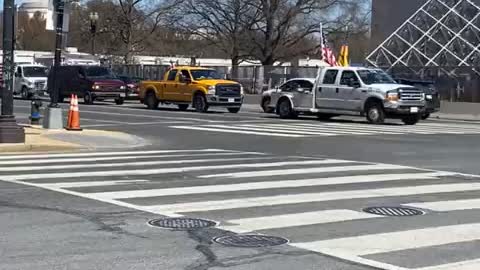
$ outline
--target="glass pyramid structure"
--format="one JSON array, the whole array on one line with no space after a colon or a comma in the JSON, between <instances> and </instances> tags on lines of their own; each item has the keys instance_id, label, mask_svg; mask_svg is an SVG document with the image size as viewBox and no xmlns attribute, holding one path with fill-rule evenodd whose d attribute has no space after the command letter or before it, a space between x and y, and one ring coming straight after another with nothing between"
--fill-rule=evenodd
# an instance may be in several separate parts
<instances>
[{"instance_id":1,"label":"glass pyramid structure","mask_svg":"<svg viewBox=\"0 0 480 270\"><path fill-rule=\"evenodd\" d=\"M472 67L476 73L480 75L480 7L471 0L429 0L420 8L392 34L367 57L367 61L372 65L390 70L396 68L418 71L428 67L436 67L448 73L454 72L455 69Z\"/></svg>"}]
</instances>

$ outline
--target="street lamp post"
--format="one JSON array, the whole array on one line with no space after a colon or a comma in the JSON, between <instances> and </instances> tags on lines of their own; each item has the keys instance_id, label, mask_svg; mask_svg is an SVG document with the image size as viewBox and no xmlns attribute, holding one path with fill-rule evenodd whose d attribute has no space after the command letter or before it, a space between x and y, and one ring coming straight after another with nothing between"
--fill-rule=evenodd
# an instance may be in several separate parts
<instances>
[{"instance_id":1,"label":"street lamp post","mask_svg":"<svg viewBox=\"0 0 480 270\"><path fill-rule=\"evenodd\" d=\"M90 24L90 31L92 35L92 40L91 49L92 55L95 55L95 41L97 29L97 22L99 18L99 16L97 12L92 12L89 14Z\"/></svg>"},{"instance_id":2,"label":"street lamp post","mask_svg":"<svg viewBox=\"0 0 480 270\"><path fill-rule=\"evenodd\" d=\"M2 99L1 105L0 126L0 143L21 143L25 142L25 134L24 129L17 124L13 112L13 92L14 70L15 69L14 62L14 53L15 13L15 0L4 0L3 5L3 48L2 87L0 90L0 96Z\"/></svg>"}]
</instances>

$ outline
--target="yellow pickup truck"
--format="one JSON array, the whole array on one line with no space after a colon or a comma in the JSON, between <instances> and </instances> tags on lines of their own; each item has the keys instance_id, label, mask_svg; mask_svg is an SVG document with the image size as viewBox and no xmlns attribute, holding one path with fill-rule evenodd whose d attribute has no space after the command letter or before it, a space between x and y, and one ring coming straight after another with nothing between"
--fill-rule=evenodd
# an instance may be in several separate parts
<instances>
[{"instance_id":1,"label":"yellow pickup truck","mask_svg":"<svg viewBox=\"0 0 480 270\"><path fill-rule=\"evenodd\" d=\"M237 82L222 79L216 70L207 68L183 66L178 66L166 72L162 81L142 81L140 85L139 97L141 102L146 105L149 109L156 109L160 103L165 104L176 104L180 110L187 110L191 104L198 112L206 112L212 106L226 107L230 113L238 113L243 103L243 87Z\"/></svg>"}]
</instances>

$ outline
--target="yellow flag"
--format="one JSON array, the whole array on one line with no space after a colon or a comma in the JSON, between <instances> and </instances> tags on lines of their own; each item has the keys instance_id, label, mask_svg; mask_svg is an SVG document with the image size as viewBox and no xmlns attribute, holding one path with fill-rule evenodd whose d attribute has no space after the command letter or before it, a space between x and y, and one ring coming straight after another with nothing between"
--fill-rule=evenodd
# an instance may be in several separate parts
<instances>
[{"instance_id":1,"label":"yellow flag","mask_svg":"<svg viewBox=\"0 0 480 270\"><path fill-rule=\"evenodd\" d=\"M342 45L339 56L338 64L341 66L346 67L350 66L349 65L349 49L348 45Z\"/></svg>"}]
</instances>

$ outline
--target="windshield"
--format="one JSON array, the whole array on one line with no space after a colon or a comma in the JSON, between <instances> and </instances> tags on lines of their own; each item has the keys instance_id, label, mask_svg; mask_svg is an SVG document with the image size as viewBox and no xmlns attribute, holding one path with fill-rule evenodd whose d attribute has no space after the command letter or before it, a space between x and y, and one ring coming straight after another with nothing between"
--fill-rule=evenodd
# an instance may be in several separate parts
<instances>
[{"instance_id":1,"label":"windshield","mask_svg":"<svg viewBox=\"0 0 480 270\"><path fill-rule=\"evenodd\" d=\"M47 73L48 69L46 67L42 67L38 66L39 67L23 67L24 77L47 77Z\"/></svg>"},{"instance_id":2,"label":"windshield","mask_svg":"<svg viewBox=\"0 0 480 270\"><path fill-rule=\"evenodd\" d=\"M388 74L381 70L359 70L357 72L363 82L368 85L375 84L394 84L396 83Z\"/></svg>"},{"instance_id":3,"label":"windshield","mask_svg":"<svg viewBox=\"0 0 480 270\"><path fill-rule=\"evenodd\" d=\"M86 72L86 76L89 78L95 78L112 79L116 79L116 76L112 73L110 69L103 67L87 67L85 68Z\"/></svg>"},{"instance_id":4,"label":"windshield","mask_svg":"<svg viewBox=\"0 0 480 270\"><path fill-rule=\"evenodd\" d=\"M221 75L215 70L190 70L191 74L194 80L217 79L222 79Z\"/></svg>"}]
</instances>

